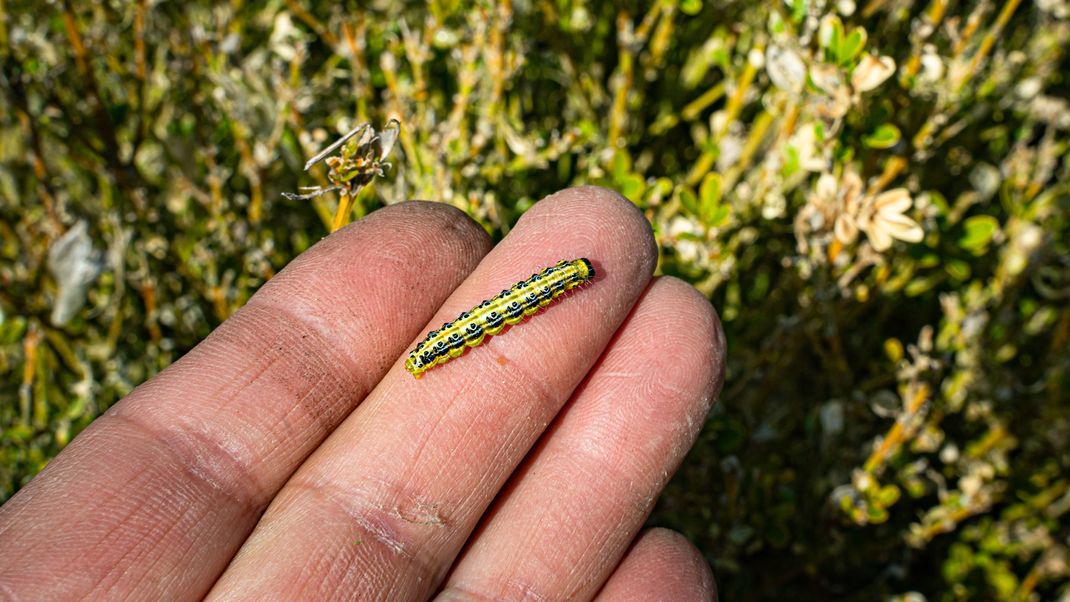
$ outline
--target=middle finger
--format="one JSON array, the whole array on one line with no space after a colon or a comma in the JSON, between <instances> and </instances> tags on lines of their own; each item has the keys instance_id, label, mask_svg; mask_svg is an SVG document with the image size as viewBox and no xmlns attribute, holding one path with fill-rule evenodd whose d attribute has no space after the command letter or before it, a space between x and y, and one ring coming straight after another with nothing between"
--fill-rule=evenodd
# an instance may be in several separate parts
<instances>
[{"instance_id":1,"label":"middle finger","mask_svg":"<svg viewBox=\"0 0 1070 602\"><path fill-rule=\"evenodd\" d=\"M631 203L606 190L589 187L563 191L536 204L445 303L431 326L439 325L512 283L560 259L591 258L598 274L591 286L554 305L507 336L492 338L460 359L438 367L416 382L398 361L377 388L288 482L212 592L230 598L329 596L400 599L426 597L436 587L489 503L598 357L650 279L657 256L648 224Z\"/></svg>"}]
</instances>

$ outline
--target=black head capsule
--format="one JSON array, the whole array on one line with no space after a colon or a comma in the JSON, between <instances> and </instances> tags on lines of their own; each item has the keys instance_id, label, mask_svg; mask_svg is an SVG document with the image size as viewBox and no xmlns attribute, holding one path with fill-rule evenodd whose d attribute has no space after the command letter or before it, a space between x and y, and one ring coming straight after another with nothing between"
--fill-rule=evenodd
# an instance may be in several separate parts
<instances>
[{"instance_id":1,"label":"black head capsule","mask_svg":"<svg viewBox=\"0 0 1070 602\"><path fill-rule=\"evenodd\" d=\"M586 275L582 278L585 280L593 280L596 274L596 272L591 262L586 258L581 258L579 261L582 263L586 270Z\"/></svg>"}]
</instances>

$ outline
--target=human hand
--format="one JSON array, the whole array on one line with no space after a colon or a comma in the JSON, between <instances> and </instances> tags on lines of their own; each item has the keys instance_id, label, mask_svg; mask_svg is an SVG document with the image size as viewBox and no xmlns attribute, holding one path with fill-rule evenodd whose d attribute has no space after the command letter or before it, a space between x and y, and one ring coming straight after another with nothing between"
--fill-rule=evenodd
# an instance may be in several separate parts
<instances>
[{"instance_id":1,"label":"human hand","mask_svg":"<svg viewBox=\"0 0 1070 602\"><path fill-rule=\"evenodd\" d=\"M493 250L483 230L457 210L439 204L409 203L388 207L330 236L296 259L194 350L116 404L73 441L45 470L0 509L0 593L12 598L60 598L369 599L534 599L689 600L715 597L709 566L682 537L663 530L638 533L659 493L692 444L723 379L724 339L711 304L691 287L670 277L650 281L657 254L648 224L634 206L609 191L590 187L565 190L536 204ZM404 356L421 334L545 266L576 257L591 257L599 274L593 283L417 381L403 369Z\"/></svg>"}]
</instances>

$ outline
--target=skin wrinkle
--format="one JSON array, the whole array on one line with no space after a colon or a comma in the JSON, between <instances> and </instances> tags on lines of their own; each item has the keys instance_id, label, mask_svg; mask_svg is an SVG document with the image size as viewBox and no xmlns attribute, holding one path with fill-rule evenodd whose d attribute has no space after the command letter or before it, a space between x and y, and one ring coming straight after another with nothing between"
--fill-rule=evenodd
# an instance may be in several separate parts
<instances>
[{"instance_id":1,"label":"skin wrinkle","mask_svg":"<svg viewBox=\"0 0 1070 602\"><path fill-rule=\"evenodd\" d=\"M115 521L112 525L98 541L105 542L111 539L112 535L127 524L129 518L136 515L136 509L132 508L129 511ZM63 594L67 595L73 595L78 585L80 575L75 575L75 579L65 578L63 582L70 585ZM142 476L151 473L151 467L143 467L140 471L135 472L131 481L136 481ZM116 492L109 496L110 500L118 497L120 493ZM90 587L96 587L97 583L90 584ZM38 545L44 545L46 542L42 542Z\"/></svg>"},{"instance_id":2,"label":"skin wrinkle","mask_svg":"<svg viewBox=\"0 0 1070 602\"><path fill-rule=\"evenodd\" d=\"M354 301L310 299L300 303L291 303L272 296L254 296L242 311L268 310L276 318L281 317L289 321L295 321L301 325L306 334L316 337L317 345L309 345L306 349L315 349L317 354L328 353L332 363L344 368L344 374L363 375L361 358L352 352L342 354L341 350L355 350L372 345L390 347L390 341L369 336L369 329L363 320L355 319L362 315L374 315L384 313L377 299L374 305L366 301L358 301L361 311L355 312L350 308ZM386 287L378 287L376 293L387 298L388 304L401 297ZM269 332L275 328L276 322L264 319L262 330ZM346 324L346 328L339 329L339 324Z\"/></svg>"},{"instance_id":3,"label":"skin wrinkle","mask_svg":"<svg viewBox=\"0 0 1070 602\"><path fill-rule=\"evenodd\" d=\"M317 440L329 433L337 423L337 419L351 407L353 398L363 397L370 386L357 358L358 350L348 353L336 353L332 350L343 348L333 344L330 337L325 338L310 333L306 333L296 340L303 358L301 374L305 382L297 383L299 387L290 387L291 381L287 379L272 380L287 390L290 398L304 401L326 381L329 385L327 390L342 393L337 400L326 396L319 396L320 403L310 404L301 403L290 404L289 414L293 409L302 410L317 427L313 438ZM297 324L304 324L302 315L293 313L286 308L262 303L250 308L250 313L259 314L261 309L268 311L256 318L269 318L273 316L287 316L295 319ZM322 404L325 398L342 406L339 411L333 411L334 403ZM292 352L283 359L294 357ZM287 442L280 438L280 445Z\"/></svg>"},{"instance_id":4,"label":"skin wrinkle","mask_svg":"<svg viewBox=\"0 0 1070 602\"><path fill-rule=\"evenodd\" d=\"M326 351L329 355L329 361L324 362L320 360L322 366L337 366L343 369L328 375L333 376L340 374L361 374L361 358L350 353L334 352L339 349L353 349L346 344L350 341L340 339L337 326L338 321L332 318L330 326L323 324L323 320L318 317L301 310L301 306L281 303L272 297L263 297L259 299L255 297L240 311L252 314L265 309L266 313L257 313L255 319L264 325L263 330L273 330L281 318L299 327L294 329L294 333L302 335L294 340L299 343L299 350L306 359L319 359ZM369 338L367 326L355 322L348 330L351 335L345 338L355 340L370 339L378 343L380 339ZM300 344L312 335L316 338L306 344Z\"/></svg>"},{"instance_id":5,"label":"skin wrinkle","mask_svg":"<svg viewBox=\"0 0 1070 602\"><path fill-rule=\"evenodd\" d=\"M115 519L111 528L103 538L99 538L97 546L106 549L111 545L110 541L119 529L129 529L130 525L129 517L137 517L136 507L130 507L128 512L123 516ZM57 597L75 596L77 592L87 586L95 587L95 584L79 585L86 581L87 575L83 573L67 575L65 595L60 595L59 591L53 590ZM51 571L27 582L36 588L44 581L57 585L61 583ZM140 481L142 477L151 476L154 471L149 467L145 467L132 475L130 482ZM172 501L157 493L155 497L165 506ZM140 537L139 542L153 543L155 539L146 537ZM103 556L97 552L85 555L90 558ZM109 497L116 498L121 494L116 489ZM66 538L70 540L77 540L79 535L75 534ZM156 521L143 521L152 526L156 525ZM65 542L61 541L52 543L62 547ZM109 491L107 490L101 493L108 496ZM150 490L159 491L154 485ZM110 569L111 565L107 565L103 568ZM105 503L107 507L115 504ZM150 501L151 506L157 506ZM47 543L42 541L39 545Z\"/></svg>"},{"instance_id":6,"label":"skin wrinkle","mask_svg":"<svg viewBox=\"0 0 1070 602\"><path fill-rule=\"evenodd\" d=\"M304 591L306 597L309 590L321 592L321 599L329 596L335 585L327 586L323 575L340 575L339 587L346 589L351 576L373 583L384 584L389 581L389 570L381 558L385 555L389 557L400 555L407 559L407 563L426 575L430 568L426 567L427 562L418 559L424 553L413 549L388 528L390 524L401 529L401 521L387 512L380 512L374 516L364 516L355 520L346 505L330 494L326 499L328 507L320 506L320 511L330 508L341 518L340 522L350 533L354 523L360 534L361 545L335 545L324 539L320 539L316 547L307 557L313 561L300 574L289 578L283 587L295 597L297 591ZM224 593L223 598L241 600L256 598L262 584L258 581L250 584L241 584ZM379 552L368 555L369 545ZM280 596L281 589L273 589L273 596ZM386 585L376 585L375 590L383 591ZM319 489L316 494L325 494L325 490ZM317 524L325 524L321 517ZM333 524L337 521L329 520L326 524Z\"/></svg>"},{"instance_id":7,"label":"skin wrinkle","mask_svg":"<svg viewBox=\"0 0 1070 602\"><path fill-rule=\"evenodd\" d=\"M558 562L548 563L547 571L542 574L555 572L556 567L563 563L568 569L567 574L579 578L572 582L572 586L569 590L573 596L589 581L590 569L600 566L608 570L616 559L611 560L601 553L605 546L616 536L624 534L629 541L641 526L628 519L632 514L625 504L608 508L600 508L600 526L574 550L549 548L558 556ZM557 532L575 532L582 529L583 516L587 515L590 508L584 505L582 500L566 498L565 502L552 510L548 508L543 512L544 520L554 520ZM588 467L582 471L592 484L613 480ZM615 493L610 487L608 492L595 491L594 495L611 495ZM537 536L539 531L548 531L549 529L532 530L533 535ZM607 521L610 512L613 512L613 521ZM533 546L532 549L545 549L545 546ZM642 512L644 519L647 513Z\"/></svg>"},{"instance_id":8,"label":"skin wrinkle","mask_svg":"<svg viewBox=\"0 0 1070 602\"><path fill-rule=\"evenodd\" d=\"M340 580L344 588L349 589L353 587L352 581L353 565L359 558L357 550L360 546L355 546L349 549L337 549L325 550L321 555L327 564L326 570L327 574ZM295 590L300 592L300 597L305 597L305 592L311 591L316 593L312 596L308 596L309 599L330 599L332 594L332 588L326 581L318 578L319 573L311 573L305 576L302 587Z\"/></svg>"},{"instance_id":9,"label":"skin wrinkle","mask_svg":"<svg viewBox=\"0 0 1070 602\"><path fill-rule=\"evenodd\" d=\"M301 312L295 311L286 306L276 304L274 296L257 295L250 302L250 308L270 308L280 315L284 315L294 318L301 324L318 332L323 342L318 345L312 345L311 348L326 349L342 348L341 345L331 344L337 337L337 328L326 329L322 326L321 321ZM345 371L352 374L359 373L359 362L350 354L337 354L331 353L333 361L326 364L347 366ZM325 434L337 423L335 412L315 412L313 415L321 426L319 432ZM412 270L412 265L400 260L397 255L393 255L395 261L388 271L399 271L398 266ZM366 389L366 387L354 386L354 383L345 383L338 389ZM293 395L301 399L307 399L314 389ZM329 377L338 373L327 370L324 374ZM353 404L345 404L343 399L342 406L349 407ZM417 232L422 234L425 230L417 228ZM373 345L377 348L383 345ZM318 358L314 353L312 357ZM281 440L278 445L283 445ZM403 226L402 230L408 229Z\"/></svg>"},{"instance_id":10,"label":"skin wrinkle","mask_svg":"<svg viewBox=\"0 0 1070 602\"><path fill-rule=\"evenodd\" d=\"M549 381L538 378L537 374L544 374L545 370L532 369L520 362L510 362L505 368L496 360L497 356L508 354L503 350L494 350L498 353L486 354L482 361L486 364L484 369L473 368L468 374L474 375L461 383L459 389L466 391L472 388L474 384L482 380L496 380L493 374L488 376L488 371L504 375L500 382L508 381L526 383L516 388L523 390L537 390L536 401L525 406L531 408L551 408L557 399L565 397L565 393L552 391ZM424 447L431 436L424 437L418 448L416 460L411 464L405 480L410 480L413 473L419 466ZM452 406L460 396L455 393L443 412L429 430L437 430L437 425L444 419ZM459 442L468 440L468 435L478 425L468 424L463 436L458 438ZM537 347L541 346L541 340L552 340L552 331L548 331L545 337L541 336L530 346ZM517 446L511 445L503 445L499 453L503 455ZM457 451L456 447L442 464L449 465ZM470 496L465 496L458 505L462 505L470 500ZM511 433L504 441L511 442L513 438ZM491 350L491 341L485 347ZM538 336L535 332L531 331L530 336ZM492 464L499 458L495 457L490 463ZM545 415L550 413L544 410L541 414Z\"/></svg>"},{"instance_id":11,"label":"skin wrinkle","mask_svg":"<svg viewBox=\"0 0 1070 602\"><path fill-rule=\"evenodd\" d=\"M339 412L330 410L332 406L344 406L368 386L353 380L353 376L360 376L357 365L350 357L330 352L330 360L323 360L321 354L303 352L304 357L313 358L314 364L304 363L305 369L312 364L321 369L303 379L280 378L274 368L279 361L292 361L294 352L278 351L280 342L292 342L298 353L302 349L331 349L335 346L306 328L301 316L281 307L260 304L243 309L233 329L252 328L261 323L288 324L285 337L276 328L276 338L266 349L272 355L251 374L243 375L238 383L229 380L218 390L209 389L201 392L200 398L213 399L213 410L205 420L237 412L240 406L237 402L247 390L256 385L265 386L270 390L285 390L285 397L297 400L310 399L309 395L318 391L324 382L329 383L328 390L351 391L347 397L335 400L328 396L317 396L316 401L332 400L327 404L287 404L280 399L277 406L301 409L316 427L314 439L320 439L331 429ZM241 346L241 340L229 340L225 333L206 353L229 355L228 350L217 347L230 348L235 353L249 350L249 345ZM132 403L115 409L111 415L140 413L140 398L152 396L151 390L132 398ZM285 433L269 431L272 437L278 439L278 445L290 445ZM264 439L260 438L244 445L254 456L257 443ZM224 426L216 430L224 435L228 432ZM354 375L344 381L340 374ZM267 490L263 495L270 495L271 491Z\"/></svg>"},{"instance_id":12,"label":"skin wrinkle","mask_svg":"<svg viewBox=\"0 0 1070 602\"><path fill-rule=\"evenodd\" d=\"M608 366L598 373L598 379L623 379L621 386L628 390L644 392L636 398L663 399L686 398L690 393L682 387L676 386L674 381L663 378L660 373L633 370L622 372ZM626 419L629 407L614 403L617 399L608 394L593 400L587 412L589 421L593 419L595 428L587 428L581 443L581 450L594 451L588 446L583 446L582 442L603 441L613 441L613 430L623 430L623 423ZM636 349L623 349L617 357L633 355L640 352L647 341L661 334L665 329L666 324L672 322L674 316L662 316L652 315L641 327L643 331L634 335L629 341ZM694 422L690 413L686 413L687 426L674 422L669 425L678 429L669 436L670 441L679 442L689 448L687 441L694 434L689 426ZM693 336L693 332L684 332L681 347L703 346L705 340ZM638 442L652 449L659 449L663 442L653 438L644 438ZM709 396L704 395L695 406L705 409L708 405ZM644 420L652 420L657 417L655 412L647 412ZM626 367L633 364L626 360L619 363ZM613 416L615 421L605 420L609 416ZM695 340L693 344L687 338ZM628 383L629 379L637 382ZM603 454L609 450L602 449Z\"/></svg>"},{"instance_id":13,"label":"skin wrinkle","mask_svg":"<svg viewBox=\"0 0 1070 602\"><path fill-rule=\"evenodd\" d=\"M168 493L155 486L155 481L159 480L157 472L147 468L136 474L150 478L148 485L156 493L147 503L153 507L166 507L170 504L180 507L182 511L175 521L165 527L163 533L157 532L160 522L147 518L134 525L149 525L149 531L141 534L136 545L127 549L118 560L105 566L105 573L91 585L91 591L104 590L115 588L125 573L118 571L130 566L126 559L135 554L151 557L157 549L153 546L173 531L185 536L180 540L192 542L186 529L199 526L203 522L195 513L196 509L185 504L175 503L175 500L188 499L202 494L195 492L199 483L202 488L207 484L193 480L185 483L181 489ZM121 529L130 529L130 521L125 518L114 524L106 537L99 539L95 547L99 552L90 556L102 558L107 557L103 552L113 544L111 536ZM161 555L155 554L154 564L158 563ZM139 518L138 514L131 512L128 517ZM107 582L114 575L113 583L106 587ZM163 591L156 587L157 593L162 596ZM163 456L169 460L173 461L172 456ZM184 496L173 496L185 492ZM176 530L181 526L183 530Z\"/></svg>"},{"instance_id":14,"label":"skin wrinkle","mask_svg":"<svg viewBox=\"0 0 1070 602\"><path fill-rule=\"evenodd\" d=\"M461 518L467 519L474 513L469 510L473 507L475 492L484 489L486 483L490 483L490 475L484 472L476 485L468 490L456 503L452 505L450 515L457 515L459 524ZM499 465L509 457L509 452L518 448L521 442L522 428L518 427L509 431L502 439L503 444L496 449L494 456L487 461L488 465ZM468 441L470 433L478 429L479 425L472 423L467 423L462 436L457 438L458 441ZM453 460L459 451L459 447L453 447L441 465L450 466L459 464ZM428 574L429 582L436 582L442 578L449 567L445 564L434 574ZM402 571L396 571L393 576L392 586L383 591L393 591L399 584L403 576ZM412 482L418 460L410 464L410 469L402 481L408 483ZM536 407L546 407L552 400L545 391L539 395L544 400L532 405ZM468 389L476 381L470 380L463 384L461 388ZM421 455L429 438L425 438L420 447L419 455ZM440 416L440 423L449 409ZM495 481L492 485L496 488L499 484ZM459 396L453 395L454 403ZM449 408L453 405L451 401Z\"/></svg>"},{"instance_id":15,"label":"skin wrinkle","mask_svg":"<svg viewBox=\"0 0 1070 602\"><path fill-rule=\"evenodd\" d=\"M114 579L110 578L118 572L123 572L129 565L127 558L142 550L138 547L132 547L127 550L117 561L110 566L86 595L86 599L104 598L116 588L121 580L117 575ZM193 510L187 510L179 519L164 526L162 532L147 533L153 537L145 537L146 541L156 542L168 540L168 536L183 522L182 518L190 515ZM155 553L155 558L149 568L159 563L161 555ZM153 556L154 549L149 547L145 556ZM146 572L147 577L153 574L151 570Z\"/></svg>"},{"instance_id":16,"label":"skin wrinkle","mask_svg":"<svg viewBox=\"0 0 1070 602\"><path fill-rule=\"evenodd\" d=\"M459 388L453 389L449 399L445 404L443 410L426 429L423 429L423 435L416 445L412 461L405 474L401 476L400 481L407 484L412 482L415 472L423 466L421 461L428 443L437 432L439 428L449 415L456 402L464 396L472 387L473 381L467 381Z\"/></svg>"},{"instance_id":17,"label":"skin wrinkle","mask_svg":"<svg viewBox=\"0 0 1070 602\"><path fill-rule=\"evenodd\" d=\"M477 492L489 488L496 488L502 485L491 473L485 471L480 473L475 485L462 491L455 506L458 510L456 522L469 521L478 521L480 513L477 509L480 501L477 496ZM524 438L524 429L522 425L518 425L501 435L502 445L493 451L493 455L487 459L487 465L500 465L508 460L511 453L520 447ZM469 424L463 434L462 440L467 440L470 433L478 429L476 425ZM451 462L457 454L456 447L449 455ZM471 528L477 528L478 523Z\"/></svg>"},{"instance_id":18,"label":"skin wrinkle","mask_svg":"<svg viewBox=\"0 0 1070 602\"><path fill-rule=\"evenodd\" d=\"M297 428L289 417L296 413L307 416L306 404L315 393L316 389L311 389L283 414L281 418L270 426L270 432L276 432L282 430L293 430ZM284 460L298 454L293 445L286 445L280 440L264 449L265 458L270 460L278 451ZM297 429L297 433L300 438L299 444L316 442L322 438L318 433L310 434L305 430ZM294 464L300 461L301 457L294 457Z\"/></svg>"},{"instance_id":19,"label":"skin wrinkle","mask_svg":"<svg viewBox=\"0 0 1070 602\"><path fill-rule=\"evenodd\" d=\"M247 463L230 456L202 433L190 430L183 432L153 428L132 415L116 414L113 418L120 424L146 434L146 438L166 451L165 455L173 459L194 482L203 484L206 488L235 503L241 510L242 515L257 516L266 502L262 500L264 488L253 476ZM229 467L221 469L210 468L210 463L198 452L198 448L207 449L209 455L214 452ZM241 487L234 487L233 483L242 483ZM183 434L195 441L190 441Z\"/></svg>"},{"instance_id":20,"label":"skin wrinkle","mask_svg":"<svg viewBox=\"0 0 1070 602\"><path fill-rule=\"evenodd\" d=\"M457 586L452 586L447 590L442 591L434 597L434 602L499 602L502 597L467 588L462 585Z\"/></svg>"},{"instance_id":21,"label":"skin wrinkle","mask_svg":"<svg viewBox=\"0 0 1070 602\"><path fill-rule=\"evenodd\" d=\"M311 570L302 572L293 582L286 585L290 588L296 588L313 594L306 597L317 599L325 598L325 592L322 584L315 575L324 573L328 574L345 573L344 567L350 564L355 555L353 546L336 546L329 549L323 549L321 553L312 555L316 560ZM232 593L230 598L242 600L255 599L251 591L240 591ZM285 598L285 589L273 592L275 598ZM370 541L366 535L361 535L362 542ZM324 546L319 546L318 550Z\"/></svg>"},{"instance_id":22,"label":"skin wrinkle","mask_svg":"<svg viewBox=\"0 0 1070 602\"><path fill-rule=\"evenodd\" d=\"M165 582L154 583L155 589L161 598L169 592L175 591L175 582L181 577L183 568L176 570L163 567L168 578ZM183 546L179 557L183 559L191 559L196 557L203 547L198 545L196 538L187 536L181 539ZM150 581L158 575L157 567L164 562L163 554L157 554L145 571L146 579ZM169 530L172 531L179 525L177 520ZM180 568L187 563L181 563L177 564ZM199 593L204 594L207 588Z\"/></svg>"},{"instance_id":23,"label":"skin wrinkle","mask_svg":"<svg viewBox=\"0 0 1070 602\"><path fill-rule=\"evenodd\" d=\"M328 502L345 516L350 517L363 527L370 529L369 525L375 525L374 535L382 535L381 540L395 553L406 558L413 558L417 555L412 550L418 547L407 541L405 525L442 527L448 520L440 510L436 512L436 521L408 520L400 510L401 506L433 506L440 509L439 504L424 502L407 492L395 491L394 495L388 496L393 502L386 504L373 502L374 491L366 488L357 489L341 487L333 483L316 481L300 480L294 484L295 489L307 491ZM372 522L367 519L369 515L391 519ZM388 523L394 523L394 528L388 529ZM384 483L389 487L393 488L393 483Z\"/></svg>"}]
</instances>

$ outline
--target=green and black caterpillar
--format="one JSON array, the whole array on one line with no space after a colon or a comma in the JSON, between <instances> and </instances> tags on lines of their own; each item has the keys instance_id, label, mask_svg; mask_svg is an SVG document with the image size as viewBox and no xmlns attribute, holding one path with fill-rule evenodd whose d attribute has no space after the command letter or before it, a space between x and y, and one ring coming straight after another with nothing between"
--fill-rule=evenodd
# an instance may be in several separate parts
<instances>
[{"instance_id":1,"label":"green and black caterpillar","mask_svg":"<svg viewBox=\"0 0 1070 602\"><path fill-rule=\"evenodd\" d=\"M417 378L436 365L444 363L463 354L466 347L477 347L488 337L498 334L505 326L519 323L526 316L533 315L565 292L592 280L596 273L589 259L581 258L569 261L563 260L510 287L494 297L484 301L472 309L463 313L455 320L442 325L439 329L429 332L427 338L418 344L405 361L405 368Z\"/></svg>"}]
</instances>

